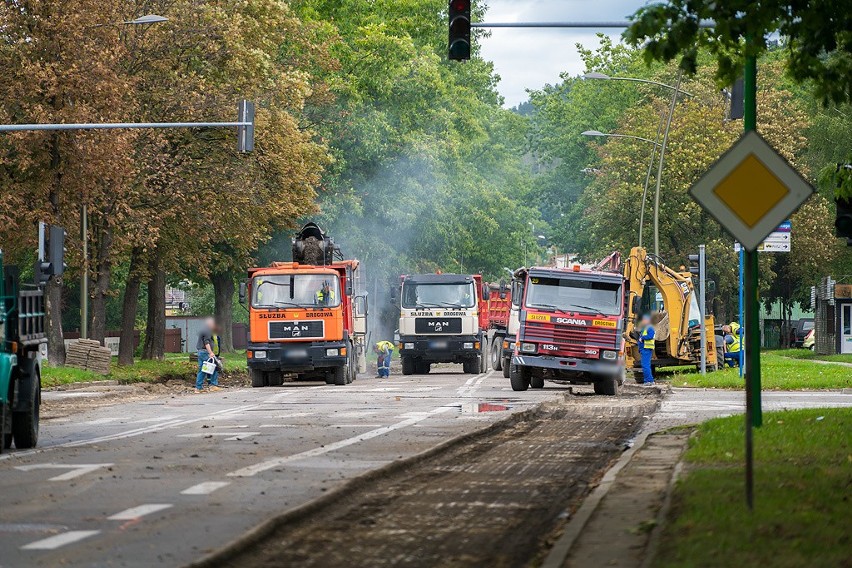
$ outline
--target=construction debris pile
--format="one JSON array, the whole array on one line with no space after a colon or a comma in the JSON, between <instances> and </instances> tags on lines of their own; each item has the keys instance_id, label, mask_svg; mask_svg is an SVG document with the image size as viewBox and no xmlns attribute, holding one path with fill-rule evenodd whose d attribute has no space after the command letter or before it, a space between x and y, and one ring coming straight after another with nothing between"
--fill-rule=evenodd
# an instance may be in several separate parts
<instances>
[{"instance_id":1,"label":"construction debris pile","mask_svg":"<svg viewBox=\"0 0 852 568\"><path fill-rule=\"evenodd\" d=\"M90 371L104 375L108 375L110 371L111 357L111 349L101 346L100 342L94 340L80 339L70 343L66 353L66 365L81 369Z\"/></svg>"}]
</instances>

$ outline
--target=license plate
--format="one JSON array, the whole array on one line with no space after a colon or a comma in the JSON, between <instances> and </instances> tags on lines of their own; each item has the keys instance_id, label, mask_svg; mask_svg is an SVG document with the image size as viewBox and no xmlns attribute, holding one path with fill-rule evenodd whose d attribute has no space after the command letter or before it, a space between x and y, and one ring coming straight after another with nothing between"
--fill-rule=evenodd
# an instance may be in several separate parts
<instances>
[{"instance_id":1,"label":"license plate","mask_svg":"<svg viewBox=\"0 0 852 568\"><path fill-rule=\"evenodd\" d=\"M307 358L308 354L306 349L294 349L285 351L285 357L289 359L302 359Z\"/></svg>"},{"instance_id":2,"label":"license plate","mask_svg":"<svg viewBox=\"0 0 852 568\"><path fill-rule=\"evenodd\" d=\"M448 342L444 341L434 341L430 342L430 348L435 349L447 349L448 347Z\"/></svg>"}]
</instances>

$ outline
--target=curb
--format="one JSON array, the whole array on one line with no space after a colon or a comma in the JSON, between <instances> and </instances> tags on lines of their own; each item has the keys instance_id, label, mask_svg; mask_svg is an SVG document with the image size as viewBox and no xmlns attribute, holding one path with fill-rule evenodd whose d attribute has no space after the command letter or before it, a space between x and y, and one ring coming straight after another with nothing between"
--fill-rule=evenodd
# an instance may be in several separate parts
<instances>
[{"instance_id":1,"label":"curb","mask_svg":"<svg viewBox=\"0 0 852 568\"><path fill-rule=\"evenodd\" d=\"M544 402L534 407L500 419L488 425L468 433L457 436L421 452L400 460L396 460L376 469L368 471L351 479L339 487L321 496L262 522L227 544L195 561L185 565L184 568L217 568L230 561L252 545L258 543L281 527L308 517L355 493L367 485L421 463L466 443L472 442L518 423L529 421L539 414Z\"/></svg>"},{"instance_id":2,"label":"curb","mask_svg":"<svg viewBox=\"0 0 852 568\"><path fill-rule=\"evenodd\" d=\"M636 439L632 447L627 450L621 455L613 466L605 473L597 487L584 499L582 504L572 517L539 568L562 568L571 549L600 503L612 487L619 473L645 444L649 436L657 432L647 430L643 430ZM662 401L658 401L656 406L658 411Z\"/></svg>"}]
</instances>

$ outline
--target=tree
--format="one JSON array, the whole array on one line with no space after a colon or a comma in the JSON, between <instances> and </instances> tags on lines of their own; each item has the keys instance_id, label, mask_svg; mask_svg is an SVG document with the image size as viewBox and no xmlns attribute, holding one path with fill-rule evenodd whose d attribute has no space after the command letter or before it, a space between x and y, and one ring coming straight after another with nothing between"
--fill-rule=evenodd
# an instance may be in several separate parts
<instances>
[{"instance_id":1,"label":"tree","mask_svg":"<svg viewBox=\"0 0 852 568\"><path fill-rule=\"evenodd\" d=\"M765 0L758 3L748 0L727 0L723 2L707 0L671 0L666 3L653 4L639 9L632 17L633 24L624 32L624 38L634 46L643 46L646 61L670 61L680 56L679 68L691 73L696 73L700 51L707 50L717 62L716 79L728 86L741 74L745 56L759 57L768 50L771 35L777 32L783 37L786 57L785 70L795 82L814 84L816 95L826 104L852 102L852 11L833 0L814 0L807 2L784 0ZM713 27L700 27L700 22L713 21Z\"/></svg>"}]
</instances>

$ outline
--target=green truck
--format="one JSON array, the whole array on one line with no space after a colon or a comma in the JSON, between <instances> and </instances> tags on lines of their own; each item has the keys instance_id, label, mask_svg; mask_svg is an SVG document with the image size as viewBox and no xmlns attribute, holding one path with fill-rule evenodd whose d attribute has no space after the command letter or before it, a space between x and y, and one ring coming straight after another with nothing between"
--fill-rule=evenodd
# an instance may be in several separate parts
<instances>
[{"instance_id":1,"label":"green truck","mask_svg":"<svg viewBox=\"0 0 852 568\"><path fill-rule=\"evenodd\" d=\"M0 252L0 360L0 452L11 447L13 443L17 449L28 449L36 446L39 432L39 410L41 399L42 346L47 344L44 287L50 277L61 275L64 270L64 230L59 227L50 227L49 257L45 259L45 227L42 223L40 233L39 258L35 267L36 283L21 285L19 267L5 265L2 250Z\"/></svg>"}]
</instances>

